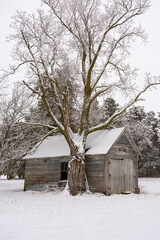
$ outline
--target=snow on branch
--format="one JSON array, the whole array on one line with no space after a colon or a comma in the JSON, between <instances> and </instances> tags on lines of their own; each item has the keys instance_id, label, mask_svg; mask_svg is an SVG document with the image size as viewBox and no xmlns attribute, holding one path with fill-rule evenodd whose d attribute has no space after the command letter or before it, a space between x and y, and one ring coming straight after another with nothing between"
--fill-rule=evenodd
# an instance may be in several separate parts
<instances>
[{"instance_id":1,"label":"snow on branch","mask_svg":"<svg viewBox=\"0 0 160 240\"><path fill-rule=\"evenodd\" d=\"M50 136L54 133L57 133L58 132L58 128L56 129L56 128L50 131L44 136L40 139L35 142L35 144L36 144L32 150L33 151L28 152L31 154L33 154L36 150L42 143L46 138Z\"/></svg>"},{"instance_id":2,"label":"snow on branch","mask_svg":"<svg viewBox=\"0 0 160 240\"><path fill-rule=\"evenodd\" d=\"M108 126L115 121L130 107L136 102L141 99L138 98L151 87L156 87L154 86L160 85L160 78L159 78L155 80L157 81L156 82L150 83L141 91L136 95L136 97L129 101L130 102L119 111L112 115L107 121L92 128L90 128L88 133L89 133L103 129L103 128Z\"/></svg>"},{"instance_id":3,"label":"snow on branch","mask_svg":"<svg viewBox=\"0 0 160 240\"><path fill-rule=\"evenodd\" d=\"M43 127L50 129L52 129L52 131L58 132L59 131L58 127L53 126L41 123L26 122L25 122L19 122L16 124L26 124L34 126L38 126Z\"/></svg>"}]
</instances>

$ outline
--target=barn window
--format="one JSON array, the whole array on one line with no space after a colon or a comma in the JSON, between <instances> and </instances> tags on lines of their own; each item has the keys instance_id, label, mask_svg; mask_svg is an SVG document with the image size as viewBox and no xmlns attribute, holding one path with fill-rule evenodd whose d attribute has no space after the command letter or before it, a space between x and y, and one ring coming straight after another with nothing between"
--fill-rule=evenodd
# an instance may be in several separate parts
<instances>
[{"instance_id":1,"label":"barn window","mask_svg":"<svg viewBox=\"0 0 160 240\"><path fill-rule=\"evenodd\" d=\"M119 151L122 152L126 152L126 149L124 148L119 148Z\"/></svg>"},{"instance_id":2,"label":"barn window","mask_svg":"<svg viewBox=\"0 0 160 240\"><path fill-rule=\"evenodd\" d=\"M68 162L61 162L61 180L67 180L67 174Z\"/></svg>"}]
</instances>

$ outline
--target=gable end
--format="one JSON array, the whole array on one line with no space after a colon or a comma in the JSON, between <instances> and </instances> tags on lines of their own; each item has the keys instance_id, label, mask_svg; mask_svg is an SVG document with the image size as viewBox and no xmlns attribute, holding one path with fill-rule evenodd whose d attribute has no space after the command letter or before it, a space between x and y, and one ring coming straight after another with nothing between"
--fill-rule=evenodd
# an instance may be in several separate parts
<instances>
[{"instance_id":1,"label":"gable end","mask_svg":"<svg viewBox=\"0 0 160 240\"><path fill-rule=\"evenodd\" d=\"M107 154L110 158L111 156L113 157L123 159L123 157L132 158L137 158L137 155L141 155L140 154L138 150L134 143L131 142L133 141L129 137L125 130L123 130L123 131L116 140L109 150Z\"/></svg>"}]
</instances>

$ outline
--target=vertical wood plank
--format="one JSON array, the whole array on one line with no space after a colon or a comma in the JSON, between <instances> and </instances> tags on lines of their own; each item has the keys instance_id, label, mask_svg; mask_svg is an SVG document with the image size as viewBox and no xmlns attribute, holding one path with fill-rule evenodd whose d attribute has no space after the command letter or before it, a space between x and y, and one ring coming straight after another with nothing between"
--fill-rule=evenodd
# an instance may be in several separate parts
<instances>
[{"instance_id":1,"label":"vertical wood plank","mask_svg":"<svg viewBox=\"0 0 160 240\"><path fill-rule=\"evenodd\" d=\"M110 184L109 183L110 193L113 194L113 193L120 194L123 190L124 192L124 162L123 160L119 160L111 159L112 160L108 160L110 161L108 174Z\"/></svg>"},{"instance_id":2,"label":"vertical wood plank","mask_svg":"<svg viewBox=\"0 0 160 240\"><path fill-rule=\"evenodd\" d=\"M134 192L136 187L136 170L135 161L131 159L125 159L124 162L125 160L125 165L124 163L125 168L124 173L125 171L125 191L129 191Z\"/></svg>"}]
</instances>

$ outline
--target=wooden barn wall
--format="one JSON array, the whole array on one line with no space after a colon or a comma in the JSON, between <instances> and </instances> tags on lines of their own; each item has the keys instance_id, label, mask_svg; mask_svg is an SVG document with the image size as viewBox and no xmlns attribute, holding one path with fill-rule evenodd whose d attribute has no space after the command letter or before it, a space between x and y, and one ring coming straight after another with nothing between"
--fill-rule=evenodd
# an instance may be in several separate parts
<instances>
[{"instance_id":1,"label":"wooden barn wall","mask_svg":"<svg viewBox=\"0 0 160 240\"><path fill-rule=\"evenodd\" d=\"M120 137L112 147L106 156L107 160L107 163L105 168L106 176L106 193L110 193L110 182L114 181L111 178L115 177L113 175L119 176L117 175L122 174L123 176L123 173L120 173L121 169L121 166L118 170L117 168L117 173L111 174L110 174L109 170L109 166L110 160L114 159L121 160L119 161L125 160L125 162L130 159L131 161L132 159L134 163L132 169L130 169L130 170L134 176L135 180L133 184L134 185L134 189L138 188L138 156L136 152L125 134L122 134ZM124 171L124 175L128 174L123 168L122 171ZM119 184L121 184L120 182ZM136 193L136 190L135 191Z\"/></svg>"},{"instance_id":2,"label":"wooden barn wall","mask_svg":"<svg viewBox=\"0 0 160 240\"><path fill-rule=\"evenodd\" d=\"M25 173L25 190L30 189L36 189L36 187L31 187L33 186L51 183L57 183L60 179L60 162L67 161L69 161L69 157L59 157L57 158L46 158L32 159L28 159L26 160ZM104 193L105 192L104 179L104 167L106 156L107 155L87 155L86 158L86 171L88 179L88 181L91 191L96 192L100 192Z\"/></svg>"},{"instance_id":3,"label":"wooden barn wall","mask_svg":"<svg viewBox=\"0 0 160 240\"><path fill-rule=\"evenodd\" d=\"M123 158L137 159L137 154L133 147L129 141L125 134L122 134L115 144L114 144L110 150L107 155L107 158L124 159ZM122 149L125 149L125 151L122 151Z\"/></svg>"},{"instance_id":4,"label":"wooden barn wall","mask_svg":"<svg viewBox=\"0 0 160 240\"><path fill-rule=\"evenodd\" d=\"M100 192L105 193L105 179L104 167L105 163L106 155L86 155L86 172L90 189L91 191L96 192Z\"/></svg>"},{"instance_id":5,"label":"wooden barn wall","mask_svg":"<svg viewBox=\"0 0 160 240\"><path fill-rule=\"evenodd\" d=\"M97 155L86 155L86 171L88 179L90 190L94 192L98 192L107 193L108 171L108 165L109 159L132 159L136 161L136 173L135 173L137 180L137 187L138 185L138 173L137 154L125 134L123 134L116 142L109 151L107 155L103 154ZM25 176L25 189L27 190L31 186L41 184L46 184L55 182L57 184L60 179L60 163L64 161L69 161L69 156L64 157L45 158L33 159L26 159ZM126 151L122 151L123 148Z\"/></svg>"},{"instance_id":6,"label":"wooden barn wall","mask_svg":"<svg viewBox=\"0 0 160 240\"><path fill-rule=\"evenodd\" d=\"M43 184L47 184L53 182L58 182L60 179L60 162L67 161L69 160L69 157L56 157L54 158L46 158L32 159L28 159L26 160L25 173L25 189L26 191L28 187L34 185Z\"/></svg>"}]
</instances>

